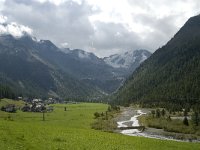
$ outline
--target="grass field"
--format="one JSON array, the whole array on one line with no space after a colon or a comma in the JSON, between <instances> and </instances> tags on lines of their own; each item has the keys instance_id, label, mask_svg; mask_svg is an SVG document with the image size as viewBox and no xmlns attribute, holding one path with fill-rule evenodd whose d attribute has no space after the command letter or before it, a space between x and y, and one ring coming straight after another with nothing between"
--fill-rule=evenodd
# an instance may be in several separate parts
<instances>
[{"instance_id":1,"label":"grass field","mask_svg":"<svg viewBox=\"0 0 200 150\"><path fill-rule=\"evenodd\" d=\"M68 104L64 105L58 104L54 105L54 111L51 113L46 113L46 121L42 121L42 113L30 113L18 111L17 113L10 114L0 111L0 149L3 150L52 150L118 150L161 150L159 149L166 150L176 149L185 150L196 150L200 149L200 144L195 143L191 143L170 141L151 139L139 137L132 137L114 133L109 133L91 129L90 123L94 122L93 116L94 112L101 112L107 110L107 105L101 104L82 103L80 104ZM65 106L67 107L67 111L63 111Z\"/></svg>"},{"instance_id":2,"label":"grass field","mask_svg":"<svg viewBox=\"0 0 200 150\"><path fill-rule=\"evenodd\" d=\"M16 101L9 99L0 99L0 109L3 105L4 106L8 104L14 104L17 106L15 107L20 107L24 106L25 103L21 100L17 101Z\"/></svg>"}]
</instances>

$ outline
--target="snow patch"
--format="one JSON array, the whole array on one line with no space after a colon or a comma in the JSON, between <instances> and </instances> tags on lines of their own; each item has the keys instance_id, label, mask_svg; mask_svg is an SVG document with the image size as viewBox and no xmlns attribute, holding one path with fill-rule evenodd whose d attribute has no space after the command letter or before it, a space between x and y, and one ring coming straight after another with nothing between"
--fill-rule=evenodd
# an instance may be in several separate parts
<instances>
[{"instance_id":1,"label":"snow patch","mask_svg":"<svg viewBox=\"0 0 200 150\"><path fill-rule=\"evenodd\" d=\"M142 55L142 59L140 60L140 64L141 63L147 59L147 57L144 53L143 51Z\"/></svg>"},{"instance_id":2,"label":"snow patch","mask_svg":"<svg viewBox=\"0 0 200 150\"><path fill-rule=\"evenodd\" d=\"M105 62L109 65L115 68L128 68L133 64L137 61L136 60L139 56L138 57L136 51L129 51L124 53L113 55L104 59ZM139 61L142 62L142 61L143 60Z\"/></svg>"},{"instance_id":3,"label":"snow patch","mask_svg":"<svg viewBox=\"0 0 200 150\"><path fill-rule=\"evenodd\" d=\"M41 42L41 40L35 37L31 37L33 41L37 42Z\"/></svg>"}]
</instances>

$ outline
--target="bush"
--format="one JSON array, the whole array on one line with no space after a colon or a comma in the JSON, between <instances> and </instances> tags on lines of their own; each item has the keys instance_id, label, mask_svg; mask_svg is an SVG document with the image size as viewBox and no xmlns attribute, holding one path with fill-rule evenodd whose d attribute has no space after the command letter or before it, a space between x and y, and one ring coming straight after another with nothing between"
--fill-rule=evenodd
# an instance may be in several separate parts
<instances>
[{"instance_id":1,"label":"bush","mask_svg":"<svg viewBox=\"0 0 200 150\"><path fill-rule=\"evenodd\" d=\"M155 115L155 110L151 110L151 114L153 115L153 119Z\"/></svg>"},{"instance_id":2,"label":"bush","mask_svg":"<svg viewBox=\"0 0 200 150\"><path fill-rule=\"evenodd\" d=\"M5 111L5 107L3 105L1 108L1 111Z\"/></svg>"},{"instance_id":3,"label":"bush","mask_svg":"<svg viewBox=\"0 0 200 150\"><path fill-rule=\"evenodd\" d=\"M183 124L187 126L189 126L189 123L187 117L184 117Z\"/></svg>"},{"instance_id":4,"label":"bush","mask_svg":"<svg viewBox=\"0 0 200 150\"><path fill-rule=\"evenodd\" d=\"M95 119L100 117L102 115L100 113L96 112L94 113Z\"/></svg>"},{"instance_id":5,"label":"bush","mask_svg":"<svg viewBox=\"0 0 200 150\"><path fill-rule=\"evenodd\" d=\"M198 126L200 121L200 117L198 112L194 112L192 115L191 122L192 120L193 125Z\"/></svg>"},{"instance_id":6,"label":"bush","mask_svg":"<svg viewBox=\"0 0 200 150\"><path fill-rule=\"evenodd\" d=\"M120 107L115 105L110 107L112 108L111 109L115 111L120 111Z\"/></svg>"},{"instance_id":7,"label":"bush","mask_svg":"<svg viewBox=\"0 0 200 150\"><path fill-rule=\"evenodd\" d=\"M113 111L111 110L111 106L108 106L108 112L109 112Z\"/></svg>"},{"instance_id":8,"label":"bush","mask_svg":"<svg viewBox=\"0 0 200 150\"><path fill-rule=\"evenodd\" d=\"M160 110L161 109L156 109L156 117L159 118L160 118L161 115Z\"/></svg>"},{"instance_id":9,"label":"bush","mask_svg":"<svg viewBox=\"0 0 200 150\"><path fill-rule=\"evenodd\" d=\"M166 113L165 109L162 109L161 113L163 117L167 114Z\"/></svg>"},{"instance_id":10,"label":"bush","mask_svg":"<svg viewBox=\"0 0 200 150\"><path fill-rule=\"evenodd\" d=\"M116 122L111 119L107 120L105 120L101 118L100 117L97 121L91 124L92 129L100 130L108 132L113 132L113 130L117 129L117 127Z\"/></svg>"}]
</instances>

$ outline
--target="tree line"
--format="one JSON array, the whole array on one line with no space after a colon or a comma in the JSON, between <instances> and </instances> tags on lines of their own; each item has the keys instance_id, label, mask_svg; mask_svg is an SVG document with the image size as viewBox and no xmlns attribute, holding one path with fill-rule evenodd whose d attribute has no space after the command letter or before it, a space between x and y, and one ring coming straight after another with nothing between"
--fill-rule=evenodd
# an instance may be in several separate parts
<instances>
[{"instance_id":1,"label":"tree line","mask_svg":"<svg viewBox=\"0 0 200 150\"><path fill-rule=\"evenodd\" d=\"M17 95L12 91L10 87L4 85L0 85L0 99L4 98L15 99L17 98Z\"/></svg>"}]
</instances>

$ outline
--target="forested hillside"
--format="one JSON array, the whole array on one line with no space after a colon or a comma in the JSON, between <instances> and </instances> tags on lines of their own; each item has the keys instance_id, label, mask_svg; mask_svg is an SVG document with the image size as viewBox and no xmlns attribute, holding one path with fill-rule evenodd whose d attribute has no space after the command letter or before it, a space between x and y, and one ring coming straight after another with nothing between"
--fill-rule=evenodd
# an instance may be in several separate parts
<instances>
[{"instance_id":1,"label":"forested hillside","mask_svg":"<svg viewBox=\"0 0 200 150\"><path fill-rule=\"evenodd\" d=\"M199 104L198 100L200 99L200 44L200 17L199 15L189 19L176 35L164 46L160 48L136 70L114 97L115 101L113 102L120 104L129 104L133 102L137 102L151 105L154 104L165 104L176 103L182 105L194 105Z\"/></svg>"},{"instance_id":2,"label":"forested hillside","mask_svg":"<svg viewBox=\"0 0 200 150\"><path fill-rule=\"evenodd\" d=\"M49 55L60 56L64 55L54 44L49 41L44 41L37 42L33 40L29 36L25 36L21 38L16 38L10 35L1 35L0 38L0 85L7 88L2 89L9 89L15 93L15 95L22 95L26 97L46 97L51 96L56 97L79 98L83 99L92 98L102 94L95 88L75 78L71 75L69 73L65 73L61 68L52 61L45 58ZM2 97L12 98L6 94L2 94ZM42 54L46 51L46 55ZM7 91L12 94L9 90L5 90Z\"/></svg>"}]
</instances>

